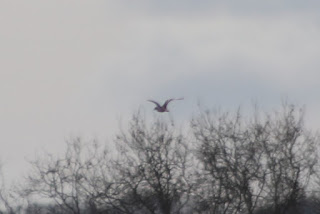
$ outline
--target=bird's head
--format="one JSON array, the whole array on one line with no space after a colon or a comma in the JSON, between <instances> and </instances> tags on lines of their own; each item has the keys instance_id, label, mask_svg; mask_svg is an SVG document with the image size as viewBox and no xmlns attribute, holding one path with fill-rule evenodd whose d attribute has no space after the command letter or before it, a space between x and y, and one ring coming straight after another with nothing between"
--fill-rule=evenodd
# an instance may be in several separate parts
<instances>
[{"instance_id":1,"label":"bird's head","mask_svg":"<svg viewBox=\"0 0 320 214\"><path fill-rule=\"evenodd\" d=\"M153 109L156 111L160 111L161 109L157 106Z\"/></svg>"}]
</instances>

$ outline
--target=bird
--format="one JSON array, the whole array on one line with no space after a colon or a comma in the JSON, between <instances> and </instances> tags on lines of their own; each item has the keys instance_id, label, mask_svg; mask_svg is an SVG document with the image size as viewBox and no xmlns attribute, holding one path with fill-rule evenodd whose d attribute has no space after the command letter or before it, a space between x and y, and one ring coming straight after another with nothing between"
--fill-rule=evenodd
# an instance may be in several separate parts
<instances>
[{"instance_id":1,"label":"bird","mask_svg":"<svg viewBox=\"0 0 320 214\"><path fill-rule=\"evenodd\" d=\"M183 100L183 98L178 98L180 99L170 99L166 100L164 104L161 106L158 102L151 100L146 100L153 103L157 106L153 109L155 110L162 113L163 112L169 112L169 109L168 111L167 106L171 101L176 100Z\"/></svg>"}]
</instances>

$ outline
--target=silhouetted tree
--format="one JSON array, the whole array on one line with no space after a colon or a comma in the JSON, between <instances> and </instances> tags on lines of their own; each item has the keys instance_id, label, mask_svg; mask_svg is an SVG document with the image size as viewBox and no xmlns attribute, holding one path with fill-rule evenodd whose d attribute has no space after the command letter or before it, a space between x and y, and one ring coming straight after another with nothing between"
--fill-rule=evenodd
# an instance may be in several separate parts
<instances>
[{"instance_id":1,"label":"silhouetted tree","mask_svg":"<svg viewBox=\"0 0 320 214\"><path fill-rule=\"evenodd\" d=\"M310 176L314 174L314 168L317 162L317 155L316 148L319 143L317 134L313 134L305 129L303 122L304 109L297 109L297 107L285 103L281 112L276 112L272 115L268 116L265 122L262 130L265 134L267 136L265 140L261 141L263 152L264 167L267 172L266 193L265 198L274 209L274 214L283 214L291 207L295 206L299 201L305 197L305 190L310 179Z\"/></svg>"},{"instance_id":2,"label":"silhouetted tree","mask_svg":"<svg viewBox=\"0 0 320 214\"><path fill-rule=\"evenodd\" d=\"M31 194L37 195L45 198L54 200L54 203L59 206L62 210L75 214L80 214L85 207L90 207L90 209L97 212L101 201L100 195L107 195L108 187L110 184L108 179L110 175L108 165L110 161L107 156L108 152L105 148L100 148L97 143L87 144L88 145L83 144L79 138L67 143L67 149L62 157L55 156L51 154L47 154L46 157L38 158L30 163L34 169L29 174L27 181L27 185L24 191L30 195Z\"/></svg>"},{"instance_id":3,"label":"silhouetted tree","mask_svg":"<svg viewBox=\"0 0 320 214\"><path fill-rule=\"evenodd\" d=\"M240 110L234 113L226 112L203 111L191 121L191 132L184 134L167 118L166 114L161 114L149 121L140 113L134 114L126 129L120 131L114 141L117 151L111 155L107 148L95 142L85 143L80 139L76 138L67 143L66 151L61 155L46 154L30 162L32 167L23 188L18 196L29 201L29 205L25 211L31 213L39 213L46 212L52 214L58 213L73 214L141 214L199 213L222 214L288 214L292 212L303 212L301 206L318 206L317 195L311 198L305 190L316 169L318 135L306 130L303 123L303 111L292 105L284 104L282 111L263 114L256 109L252 117L244 117ZM0 192L0 201L6 203L7 213L18 213L21 207L16 209L11 202L13 193L2 188ZM33 204L34 199L45 199L46 204Z\"/></svg>"},{"instance_id":4,"label":"silhouetted tree","mask_svg":"<svg viewBox=\"0 0 320 214\"><path fill-rule=\"evenodd\" d=\"M9 188L6 184L5 179L3 172L3 167L1 163L0 163L0 214L16 214L22 212L24 206L25 199L19 192L18 188L13 188L10 184ZM5 209L1 210L3 208Z\"/></svg>"},{"instance_id":5,"label":"silhouetted tree","mask_svg":"<svg viewBox=\"0 0 320 214\"><path fill-rule=\"evenodd\" d=\"M297 202L303 193L317 159L315 151L316 137L304 129L302 121L303 115L292 105L285 104L282 112L271 115L267 115L260 119L257 111L251 120L243 118L239 110L233 115L229 113L214 113L210 111L203 112L191 122L198 143L197 156L201 162L203 171L199 176L199 182L202 184L197 193L199 210L214 213L254 213L257 207L272 204L275 214L285 213L288 207Z\"/></svg>"},{"instance_id":6,"label":"silhouetted tree","mask_svg":"<svg viewBox=\"0 0 320 214\"><path fill-rule=\"evenodd\" d=\"M202 163L203 169L199 176L199 180L201 187L198 193L200 210L205 211L210 211L210 213L232 213L243 212L251 214L255 209L262 193L262 189L265 183L266 172L261 166L262 151L256 141L257 136L255 132L246 126L239 110L234 116L228 113L214 114L209 111L205 111L197 118L192 121L195 136L198 142L197 156Z\"/></svg>"},{"instance_id":7,"label":"silhouetted tree","mask_svg":"<svg viewBox=\"0 0 320 214\"><path fill-rule=\"evenodd\" d=\"M119 157L114 163L114 168L117 173L116 179L119 185L119 194L117 207L126 213L181 213L189 199L192 188L190 181L191 173L191 158L192 152L188 150L187 139L180 134L176 132L174 125L167 122L163 119L157 119L149 124L146 121L140 114L135 114L129 126L128 131L124 131L117 136L116 143L118 147Z\"/></svg>"}]
</instances>

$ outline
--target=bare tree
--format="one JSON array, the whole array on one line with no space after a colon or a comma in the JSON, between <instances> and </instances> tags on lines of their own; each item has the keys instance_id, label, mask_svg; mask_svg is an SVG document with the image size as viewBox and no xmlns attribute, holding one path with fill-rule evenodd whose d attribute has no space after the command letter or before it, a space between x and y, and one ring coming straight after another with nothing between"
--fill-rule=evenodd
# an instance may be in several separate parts
<instances>
[{"instance_id":1,"label":"bare tree","mask_svg":"<svg viewBox=\"0 0 320 214\"><path fill-rule=\"evenodd\" d=\"M6 183L6 180L3 173L3 166L1 162L0 165L0 214L5 214L3 213L10 214L16 214L21 213L24 207L25 198L20 195L18 188L15 188L11 185L8 186ZM5 208L4 209L4 210L1 209Z\"/></svg>"},{"instance_id":2,"label":"bare tree","mask_svg":"<svg viewBox=\"0 0 320 214\"><path fill-rule=\"evenodd\" d=\"M192 186L189 182L191 174L190 167L191 153L188 149L186 140L182 135L177 133L173 125L162 119L157 119L150 124L147 124L146 120L139 114L134 115L127 132L123 132L117 136L116 143L118 147L119 157L114 163L114 168L117 173L116 179L119 186L118 207L125 213L181 213L189 199Z\"/></svg>"},{"instance_id":3,"label":"bare tree","mask_svg":"<svg viewBox=\"0 0 320 214\"><path fill-rule=\"evenodd\" d=\"M208 211L211 213L235 213L240 212L253 213L259 201L265 181L266 172L262 169L261 164L262 150L256 142L257 138L257 134L246 127L239 111L234 115L226 113L218 114L214 114L209 111L205 111L197 118L192 121L192 125L195 136L199 143L197 151L197 156L203 165L203 170L201 173L199 182L202 184L201 192L198 192L199 202L203 211Z\"/></svg>"},{"instance_id":4,"label":"bare tree","mask_svg":"<svg viewBox=\"0 0 320 214\"><path fill-rule=\"evenodd\" d=\"M303 129L302 116L294 106L285 104L281 113L276 113L272 116L266 115L263 119L259 120L257 111L252 119L244 119L239 110L235 114L225 113L214 113L210 111L206 111L192 121L192 126L198 143L197 156L202 163L203 171L199 177L202 187L198 193L200 209L212 213L254 213L257 208L263 205L272 205L276 214L285 213L288 207L295 203L303 193L304 188L307 184L316 160L316 155L314 151L316 141L314 136Z\"/></svg>"},{"instance_id":5,"label":"bare tree","mask_svg":"<svg viewBox=\"0 0 320 214\"><path fill-rule=\"evenodd\" d=\"M314 173L314 168L317 162L317 157L316 148L318 143L318 136L306 130L303 123L303 109L297 109L297 107L285 103L281 112L276 112L267 118L263 132L268 135L267 140L261 141L264 154L264 166L268 173L266 187L266 197L274 209L274 214L280 214L285 213L291 207L296 205L302 197L305 197L305 190L309 182L310 178Z\"/></svg>"},{"instance_id":6,"label":"bare tree","mask_svg":"<svg viewBox=\"0 0 320 214\"><path fill-rule=\"evenodd\" d=\"M317 161L316 148L319 139L317 135L306 130L303 123L303 111L292 105L284 104L282 111L262 115L256 110L252 118L245 118L239 109L236 113L203 111L191 121L192 135L184 134L162 115L149 121L141 114L134 114L126 130L120 130L114 141L118 152L111 157L107 148L95 142L85 143L79 138L67 142L67 150L61 155L46 154L31 161L32 170L27 177L25 187L20 195L23 199L33 197L47 199L49 206L44 206L30 203L27 212L41 213L45 209L50 213L95 214L101 213L126 214L146 213L155 214L183 213L248 214L264 213L273 214L287 214L293 210L296 205L304 200L307 194L305 191L314 172ZM3 187L0 191L0 201L9 202L7 193ZM7 203L8 213L16 213L11 203Z\"/></svg>"},{"instance_id":7,"label":"bare tree","mask_svg":"<svg viewBox=\"0 0 320 214\"><path fill-rule=\"evenodd\" d=\"M116 142L118 146L118 158L111 160L107 150L94 143L89 145L84 145L79 138L67 143L67 149L62 156L47 154L30 162L33 170L29 173L24 191L28 196L32 195L53 200L53 204L58 205L62 211L75 214L86 213L175 213L181 213L186 207L193 186L188 182L191 175L190 162L191 153L188 149L185 138L181 134L177 134L175 128L162 120L156 120L148 127L141 115L135 115L127 132L123 131L117 137Z\"/></svg>"},{"instance_id":8,"label":"bare tree","mask_svg":"<svg viewBox=\"0 0 320 214\"><path fill-rule=\"evenodd\" d=\"M93 144L87 145L83 144L81 140L78 138L67 143L67 149L62 157L55 156L51 154L46 154L46 157L38 158L31 162L33 169L29 174L24 192L29 195L33 194L37 197L42 197L53 200L55 204L59 206L63 210L74 214L78 214L82 213L85 207L89 207L92 213L98 213L97 211L101 203L101 195L107 195L106 191L108 191L107 187L109 184L109 171L108 167L109 160L107 155L108 153L105 148L100 148L98 144L94 142Z\"/></svg>"}]
</instances>

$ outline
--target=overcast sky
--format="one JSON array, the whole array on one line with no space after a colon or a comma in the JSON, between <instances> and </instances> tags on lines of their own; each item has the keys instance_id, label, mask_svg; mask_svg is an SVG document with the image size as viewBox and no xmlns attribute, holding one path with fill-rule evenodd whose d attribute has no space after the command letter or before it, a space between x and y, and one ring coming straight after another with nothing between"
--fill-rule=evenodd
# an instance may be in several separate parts
<instances>
[{"instance_id":1,"label":"overcast sky","mask_svg":"<svg viewBox=\"0 0 320 214\"><path fill-rule=\"evenodd\" d=\"M230 108L249 105L252 100L257 100L260 105L272 108L279 106L283 97L287 97L293 102L299 105L307 105L306 125L317 130L320 126L319 110L320 106L320 1L282 0L261 1L245 0L240 1L184 0L144 0L140 1L124 0L105 1L99 0L57 0L53 1L35 0L22 1L18 0L0 0L0 9L0 156L9 177L16 176L25 169L25 159L34 157L35 153L44 150L55 152L63 150L65 140L75 136L97 137L110 143L119 126L119 120L125 123L133 112L140 108L152 113L153 104L145 101L148 99L163 100L173 97L185 97L184 101L178 101L170 106L172 117L187 122L196 110L198 101L209 107Z\"/></svg>"}]
</instances>

